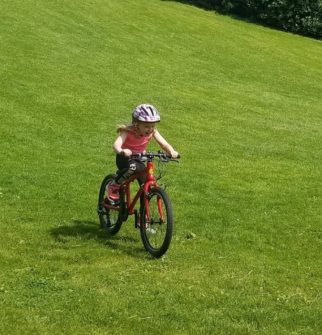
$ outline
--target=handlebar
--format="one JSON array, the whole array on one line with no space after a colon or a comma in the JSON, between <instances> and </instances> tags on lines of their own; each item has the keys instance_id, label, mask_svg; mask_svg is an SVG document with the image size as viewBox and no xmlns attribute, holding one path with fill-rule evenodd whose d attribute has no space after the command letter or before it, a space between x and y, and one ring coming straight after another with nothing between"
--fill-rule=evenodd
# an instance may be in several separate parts
<instances>
[{"instance_id":1,"label":"handlebar","mask_svg":"<svg viewBox=\"0 0 322 335\"><path fill-rule=\"evenodd\" d=\"M180 153L175 159L170 155L169 154L164 152L159 151L157 152L148 152L144 153L134 154L129 157L130 159L149 160L153 160L154 158L158 158L163 161L178 161L176 160L180 158Z\"/></svg>"}]
</instances>

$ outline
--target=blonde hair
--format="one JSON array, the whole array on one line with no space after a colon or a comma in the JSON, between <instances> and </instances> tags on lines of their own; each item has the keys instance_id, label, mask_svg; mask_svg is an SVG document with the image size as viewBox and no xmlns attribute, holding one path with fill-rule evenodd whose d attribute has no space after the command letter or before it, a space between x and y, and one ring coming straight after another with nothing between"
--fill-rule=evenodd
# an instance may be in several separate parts
<instances>
[{"instance_id":1,"label":"blonde hair","mask_svg":"<svg viewBox=\"0 0 322 335\"><path fill-rule=\"evenodd\" d=\"M135 124L131 123L133 124L124 124L118 125L117 130L117 132L118 134L122 132L123 131L136 131L136 127Z\"/></svg>"},{"instance_id":2,"label":"blonde hair","mask_svg":"<svg viewBox=\"0 0 322 335\"><path fill-rule=\"evenodd\" d=\"M133 118L132 119L132 123L130 124L122 124L117 126L117 132L118 134L122 132L123 131L132 131L137 132L138 130L138 124L143 123L145 122L137 120Z\"/></svg>"}]
</instances>

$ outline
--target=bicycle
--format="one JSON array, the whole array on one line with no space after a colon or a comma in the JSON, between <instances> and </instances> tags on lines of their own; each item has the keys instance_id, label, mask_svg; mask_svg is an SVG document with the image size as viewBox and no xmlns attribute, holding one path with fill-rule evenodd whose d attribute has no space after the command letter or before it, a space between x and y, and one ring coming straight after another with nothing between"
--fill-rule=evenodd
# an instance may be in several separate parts
<instances>
[{"instance_id":1,"label":"bicycle","mask_svg":"<svg viewBox=\"0 0 322 335\"><path fill-rule=\"evenodd\" d=\"M141 238L146 251L156 258L160 257L165 254L169 247L171 242L173 230L173 211L170 199L164 188L160 187L157 181L162 177L162 173L156 178L154 174L154 161L157 157L161 163L165 163L179 160L173 159L167 154L163 152L147 152L149 153L131 155L130 159L140 160L146 164L144 171L135 173L122 183L120 185L118 202L113 201L108 198L108 187L110 183L114 182L116 174L109 174L102 181L99 193L98 206L98 215L101 228L105 230L111 235L115 235L120 229L123 223L128 219L129 215L134 215L135 219L135 227L140 229ZM142 173L146 174L145 182L141 185L135 195L131 195L131 185ZM139 213L135 206L140 198L140 207Z\"/></svg>"}]
</instances>

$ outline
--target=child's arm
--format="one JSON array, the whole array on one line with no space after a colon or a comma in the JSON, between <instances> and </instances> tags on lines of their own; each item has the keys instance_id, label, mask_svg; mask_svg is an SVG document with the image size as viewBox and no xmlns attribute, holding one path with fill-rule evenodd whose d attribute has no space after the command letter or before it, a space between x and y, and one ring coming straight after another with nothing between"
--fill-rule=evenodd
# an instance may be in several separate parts
<instances>
[{"instance_id":1,"label":"child's arm","mask_svg":"<svg viewBox=\"0 0 322 335\"><path fill-rule=\"evenodd\" d=\"M122 146L125 141L127 134L125 131L121 131L119 135L116 139L113 145L113 150L118 154L123 155L127 157L131 156L132 155L132 151L129 149L122 149Z\"/></svg>"},{"instance_id":2,"label":"child's arm","mask_svg":"<svg viewBox=\"0 0 322 335\"><path fill-rule=\"evenodd\" d=\"M178 156L178 152L174 150L174 149L165 139L155 128L154 133L154 135L153 135L155 139L162 149L168 153L173 158L177 158Z\"/></svg>"}]
</instances>

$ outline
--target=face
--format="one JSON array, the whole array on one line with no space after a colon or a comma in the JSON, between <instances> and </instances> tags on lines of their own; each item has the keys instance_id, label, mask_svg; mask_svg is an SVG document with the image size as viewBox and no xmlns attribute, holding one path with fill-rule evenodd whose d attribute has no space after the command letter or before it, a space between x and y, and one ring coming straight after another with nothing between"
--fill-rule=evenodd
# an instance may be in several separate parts
<instances>
[{"instance_id":1,"label":"face","mask_svg":"<svg viewBox=\"0 0 322 335\"><path fill-rule=\"evenodd\" d=\"M145 122L139 122L137 125L138 131L140 135L145 135L145 136L149 135L154 132L155 127L155 123Z\"/></svg>"}]
</instances>

